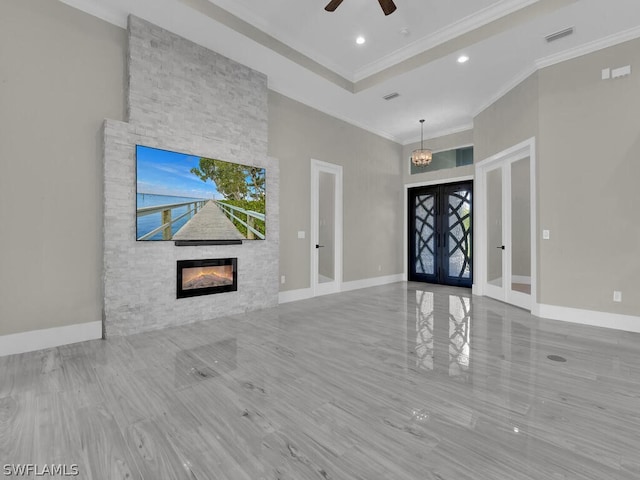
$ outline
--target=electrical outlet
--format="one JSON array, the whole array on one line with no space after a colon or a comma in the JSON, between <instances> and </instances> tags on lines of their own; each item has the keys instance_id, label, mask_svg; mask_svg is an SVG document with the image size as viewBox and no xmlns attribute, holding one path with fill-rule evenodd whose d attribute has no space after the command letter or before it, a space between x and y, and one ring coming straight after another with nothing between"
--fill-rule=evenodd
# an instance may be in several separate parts
<instances>
[{"instance_id":1,"label":"electrical outlet","mask_svg":"<svg viewBox=\"0 0 640 480\"><path fill-rule=\"evenodd\" d=\"M378 265L378 271L381 271L382 268L381 265Z\"/></svg>"},{"instance_id":2,"label":"electrical outlet","mask_svg":"<svg viewBox=\"0 0 640 480\"><path fill-rule=\"evenodd\" d=\"M543 234L542 236L544 240L549 240L550 238L550 231L548 230L543 230Z\"/></svg>"},{"instance_id":3,"label":"electrical outlet","mask_svg":"<svg viewBox=\"0 0 640 480\"><path fill-rule=\"evenodd\" d=\"M282 275L281 278L281 284L285 284L286 280L286 279L285 275Z\"/></svg>"},{"instance_id":4,"label":"electrical outlet","mask_svg":"<svg viewBox=\"0 0 640 480\"><path fill-rule=\"evenodd\" d=\"M622 295L621 291L614 291L613 294L613 301L616 302L622 302Z\"/></svg>"},{"instance_id":5,"label":"electrical outlet","mask_svg":"<svg viewBox=\"0 0 640 480\"><path fill-rule=\"evenodd\" d=\"M298 231L297 233L298 239L304 239L306 235L305 236L305 231Z\"/></svg>"}]
</instances>

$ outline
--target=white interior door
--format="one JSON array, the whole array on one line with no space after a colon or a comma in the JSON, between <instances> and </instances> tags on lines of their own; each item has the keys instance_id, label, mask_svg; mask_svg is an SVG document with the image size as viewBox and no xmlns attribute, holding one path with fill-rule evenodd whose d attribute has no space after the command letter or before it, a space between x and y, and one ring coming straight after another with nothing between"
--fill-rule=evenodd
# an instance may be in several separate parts
<instances>
[{"instance_id":1,"label":"white interior door","mask_svg":"<svg viewBox=\"0 0 640 480\"><path fill-rule=\"evenodd\" d=\"M315 160L311 160L311 285L314 296L339 292L341 288L342 276L342 170L341 166Z\"/></svg>"},{"instance_id":2,"label":"white interior door","mask_svg":"<svg viewBox=\"0 0 640 480\"><path fill-rule=\"evenodd\" d=\"M504 301L526 309L531 310L535 297L535 197L535 176L533 150L533 139L478 164L477 169L478 203L476 207L479 235L477 272L479 279L477 293Z\"/></svg>"}]
</instances>

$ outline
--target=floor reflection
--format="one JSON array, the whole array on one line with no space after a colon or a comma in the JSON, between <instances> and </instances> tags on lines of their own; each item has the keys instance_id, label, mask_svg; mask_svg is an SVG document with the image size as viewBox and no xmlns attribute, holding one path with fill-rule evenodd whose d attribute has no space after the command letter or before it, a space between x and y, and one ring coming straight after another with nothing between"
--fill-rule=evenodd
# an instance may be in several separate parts
<instances>
[{"instance_id":1,"label":"floor reflection","mask_svg":"<svg viewBox=\"0 0 640 480\"><path fill-rule=\"evenodd\" d=\"M237 341L234 337L217 342L179 351L175 356L175 386L179 388L189 386L218 376L224 373L232 371L237 368Z\"/></svg>"},{"instance_id":2,"label":"floor reflection","mask_svg":"<svg viewBox=\"0 0 640 480\"><path fill-rule=\"evenodd\" d=\"M539 415L540 405L536 406L537 360L539 351L536 332L519 319L523 312L503 304L475 298L465 289L455 289L431 285L413 284L407 295L407 335L408 367L413 372L430 376L423 385L428 385L431 392L437 384L446 395L436 402L425 395L423 403L417 402L411 413L413 422L423 425L434 421L471 430L490 428L495 433L515 435L522 438L527 436L530 424ZM491 428L484 424L478 427L478 420L488 413L484 408L485 404L493 407L491 414L496 418ZM447 400L452 393L465 397L461 403Z\"/></svg>"},{"instance_id":3,"label":"floor reflection","mask_svg":"<svg viewBox=\"0 0 640 480\"><path fill-rule=\"evenodd\" d=\"M417 289L415 293L415 327L408 329L410 336L411 331L415 332L415 337L408 342L414 341L415 357L415 367L424 370L441 372L453 377L463 376L469 372L471 359L471 297L467 295L450 295L436 294L432 291Z\"/></svg>"}]
</instances>

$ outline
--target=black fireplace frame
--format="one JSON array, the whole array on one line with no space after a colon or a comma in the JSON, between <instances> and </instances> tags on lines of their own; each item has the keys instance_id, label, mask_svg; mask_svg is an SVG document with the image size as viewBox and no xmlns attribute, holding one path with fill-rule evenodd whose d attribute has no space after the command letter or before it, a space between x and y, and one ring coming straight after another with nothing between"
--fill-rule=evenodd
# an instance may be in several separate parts
<instances>
[{"instance_id":1,"label":"black fireplace frame","mask_svg":"<svg viewBox=\"0 0 640 480\"><path fill-rule=\"evenodd\" d=\"M184 260L177 260L177 270L176 293L178 299L198 296L237 291L237 258L220 258L218 259ZM233 276L233 280L232 284L228 285L191 289L182 289L183 271L186 268L208 267L223 266L227 266L232 265Z\"/></svg>"}]
</instances>

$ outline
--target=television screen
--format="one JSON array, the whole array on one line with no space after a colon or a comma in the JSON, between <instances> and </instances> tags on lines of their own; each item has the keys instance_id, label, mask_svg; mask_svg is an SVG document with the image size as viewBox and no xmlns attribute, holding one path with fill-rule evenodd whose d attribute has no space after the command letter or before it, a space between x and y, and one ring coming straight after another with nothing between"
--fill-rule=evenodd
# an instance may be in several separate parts
<instances>
[{"instance_id":1,"label":"television screen","mask_svg":"<svg viewBox=\"0 0 640 480\"><path fill-rule=\"evenodd\" d=\"M250 239L264 239L266 230L265 216L266 196L264 168L241 164L136 145L136 156L137 185L136 192L136 216L137 220L136 239L140 241L170 240L175 241L232 241Z\"/></svg>"}]
</instances>

